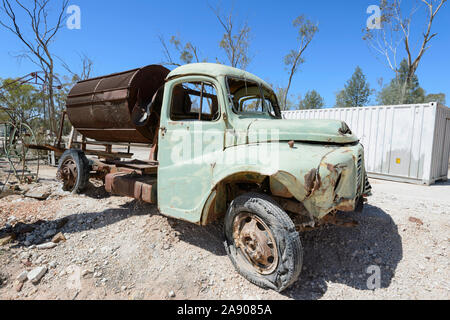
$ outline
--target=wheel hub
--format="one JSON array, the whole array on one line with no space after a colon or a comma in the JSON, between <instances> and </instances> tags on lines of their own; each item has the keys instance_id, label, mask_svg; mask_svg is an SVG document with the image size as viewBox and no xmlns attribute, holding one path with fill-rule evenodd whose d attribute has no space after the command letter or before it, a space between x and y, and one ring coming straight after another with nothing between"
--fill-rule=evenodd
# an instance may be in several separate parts
<instances>
[{"instance_id":1,"label":"wheel hub","mask_svg":"<svg viewBox=\"0 0 450 320\"><path fill-rule=\"evenodd\" d=\"M270 230L264 222L258 217L250 213L241 213L234 219L233 236L236 247L240 248L241 252L251 265L261 274L270 274L276 269L278 262L278 254L275 240Z\"/></svg>"},{"instance_id":2,"label":"wheel hub","mask_svg":"<svg viewBox=\"0 0 450 320\"><path fill-rule=\"evenodd\" d=\"M72 191L76 183L78 177L77 168L75 161L72 159L68 159L64 161L64 162L61 166L60 170L57 173L57 178L63 182L63 186L64 190L67 190Z\"/></svg>"}]
</instances>

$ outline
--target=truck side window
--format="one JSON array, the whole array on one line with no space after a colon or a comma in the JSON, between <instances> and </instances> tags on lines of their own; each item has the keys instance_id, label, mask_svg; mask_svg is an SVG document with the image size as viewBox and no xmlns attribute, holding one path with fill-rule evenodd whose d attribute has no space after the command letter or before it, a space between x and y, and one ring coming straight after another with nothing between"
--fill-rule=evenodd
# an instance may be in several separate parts
<instances>
[{"instance_id":1,"label":"truck side window","mask_svg":"<svg viewBox=\"0 0 450 320\"><path fill-rule=\"evenodd\" d=\"M180 121L213 121L218 119L220 115L218 104L217 94L215 88L211 83L205 82L185 82L175 86L172 92L172 102L170 114L171 120Z\"/></svg>"}]
</instances>

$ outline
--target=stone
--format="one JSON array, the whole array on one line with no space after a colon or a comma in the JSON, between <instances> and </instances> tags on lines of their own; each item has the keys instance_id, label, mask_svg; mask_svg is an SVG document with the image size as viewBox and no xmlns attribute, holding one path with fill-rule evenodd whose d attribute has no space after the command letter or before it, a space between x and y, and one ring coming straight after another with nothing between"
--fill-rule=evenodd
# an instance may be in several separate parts
<instances>
[{"instance_id":1,"label":"stone","mask_svg":"<svg viewBox=\"0 0 450 320\"><path fill-rule=\"evenodd\" d=\"M54 243L65 242L66 240L66 238L62 232L57 233L52 239L53 244Z\"/></svg>"},{"instance_id":2,"label":"stone","mask_svg":"<svg viewBox=\"0 0 450 320\"><path fill-rule=\"evenodd\" d=\"M170 291L168 295L170 298L174 298L176 295L174 291Z\"/></svg>"},{"instance_id":3,"label":"stone","mask_svg":"<svg viewBox=\"0 0 450 320\"><path fill-rule=\"evenodd\" d=\"M38 283L45 274L47 271L47 267L43 266L42 267L38 267L30 271L27 275L28 280L32 282L34 284Z\"/></svg>"},{"instance_id":4,"label":"stone","mask_svg":"<svg viewBox=\"0 0 450 320\"><path fill-rule=\"evenodd\" d=\"M30 252L24 252L20 253L20 257L19 255L20 260L26 260L30 258L31 254Z\"/></svg>"},{"instance_id":5,"label":"stone","mask_svg":"<svg viewBox=\"0 0 450 320\"><path fill-rule=\"evenodd\" d=\"M15 235L11 233L12 234L7 234L1 237L0 240L0 246L6 245L7 244L15 240Z\"/></svg>"},{"instance_id":6,"label":"stone","mask_svg":"<svg viewBox=\"0 0 450 320\"><path fill-rule=\"evenodd\" d=\"M27 271L23 271L23 272L19 274L16 278L17 281L21 283L25 282L28 278L27 277L28 273Z\"/></svg>"},{"instance_id":7,"label":"stone","mask_svg":"<svg viewBox=\"0 0 450 320\"><path fill-rule=\"evenodd\" d=\"M16 292L20 292L22 290L24 283L24 282L17 281L15 284L14 289L15 287Z\"/></svg>"},{"instance_id":8,"label":"stone","mask_svg":"<svg viewBox=\"0 0 450 320\"><path fill-rule=\"evenodd\" d=\"M43 250L47 249L51 249L57 246L57 244L53 242L47 242L49 243L44 243L36 246L37 248L38 249Z\"/></svg>"},{"instance_id":9,"label":"stone","mask_svg":"<svg viewBox=\"0 0 450 320\"><path fill-rule=\"evenodd\" d=\"M94 273L94 271L87 269L86 269L82 271L81 274L83 277L88 276L86 275L90 274Z\"/></svg>"},{"instance_id":10,"label":"stone","mask_svg":"<svg viewBox=\"0 0 450 320\"><path fill-rule=\"evenodd\" d=\"M422 220L419 219L414 217L410 217L408 220L413 223L417 223L416 224L421 226L422 225L424 224Z\"/></svg>"},{"instance_id":11,"label":"stone","mask_svg":"<svg viewBox=\"0 0 450 320\"><path fill-rule=\"evenodd\" d=\"M17 218L15 216L11 216L7 219L7 223L10 224L12 224L17 221Z\"/></svg>"},{"instance_id":12,"label":"stone","mask_svg":"<svg viewBox=\"0 0 450 320\"><path fill-rule=\"evenodd\" d=\"M36 187L31 189L27 192L25 193L25 197L31 198L39 200L45 200L49 197L51 193L49 189L49 186L38 186Z\"/></svg>"}]
</instances>

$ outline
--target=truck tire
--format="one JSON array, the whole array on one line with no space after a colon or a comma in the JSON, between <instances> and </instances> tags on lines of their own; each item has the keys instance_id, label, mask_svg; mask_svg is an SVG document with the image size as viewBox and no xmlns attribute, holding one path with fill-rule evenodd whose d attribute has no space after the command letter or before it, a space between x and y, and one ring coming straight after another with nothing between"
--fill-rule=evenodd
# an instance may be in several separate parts
<instances>
[{"instance_id":1,"label":"truck tire","mask_svg":"<svg viewBox=\"0 0 450 320\"><path fill-rule=\"evenodd\" d=\"M79 150L72 150L66 150L60 158L58 166L57 177L58 180L62 181L63 185L63 190L71 192L75 194L80 193L84 190L89 180L90 166L89 161L83 152Z\"/></svg>"},{"instance_id":2,"label":"truck tire","mask_svg":"<svg viewBox=\"0 0 450 320\"><path fill-rule=\"evenodd\" d=\"M271 289L281 292L297 280L301 272L303 257L303 250L299 236L292 221L283 209L265 194L248 193L233 200L226 214L224 224L225 240L225 247L229 257L239 274L254 284L265 289Z\"/></svg>"}]
</instances>

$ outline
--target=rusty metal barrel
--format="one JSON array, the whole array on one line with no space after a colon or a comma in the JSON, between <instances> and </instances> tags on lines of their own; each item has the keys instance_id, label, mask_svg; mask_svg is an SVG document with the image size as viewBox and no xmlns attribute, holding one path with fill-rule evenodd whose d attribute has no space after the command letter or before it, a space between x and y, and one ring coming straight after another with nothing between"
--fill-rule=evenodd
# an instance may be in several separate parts
<instances>
[{"instance_id":1,"label":"rusty metal barrel","mask_svg":"<svg viewBox=\"0 0 450 320\"><path fill-rule=\"evenodd\" d=\"M153 144L154 130L146 125L137 124L132 118L136 110L144 110L151 101L158 89L162 87L169 70L160 65L150 65L145 67L86 80L78 82L69 93L66 104L68 118L75 129L86 137L97 141Z\"/></svg>"}]
</instances>

